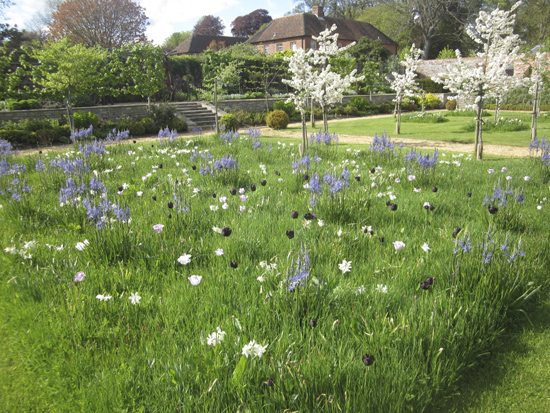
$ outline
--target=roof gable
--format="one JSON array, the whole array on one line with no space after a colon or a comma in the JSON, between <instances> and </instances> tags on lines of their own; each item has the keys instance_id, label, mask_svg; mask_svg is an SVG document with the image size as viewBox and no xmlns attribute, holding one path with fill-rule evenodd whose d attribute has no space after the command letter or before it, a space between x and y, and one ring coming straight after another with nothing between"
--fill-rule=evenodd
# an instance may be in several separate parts
<instances>
[{"instance_id":1,"label":"roof gable","mask_svg":"<svg viewBox=\"0 0 550 413\"><path fill-rule=\"evenodd\" d=\"M365 22L329 17L317 17L316 15L308 13L302 13L279 18L274 20L252 36L247 42L252 44L292 38L318 36L324 30L329 29L334 25L338 26L336 31L339 35L339 39L343 40L356 41L362 37L367 37L373 39L380 39L383 44L394 45L398 44L385 35L369 23Z\"/></svg>"}]
</instances>

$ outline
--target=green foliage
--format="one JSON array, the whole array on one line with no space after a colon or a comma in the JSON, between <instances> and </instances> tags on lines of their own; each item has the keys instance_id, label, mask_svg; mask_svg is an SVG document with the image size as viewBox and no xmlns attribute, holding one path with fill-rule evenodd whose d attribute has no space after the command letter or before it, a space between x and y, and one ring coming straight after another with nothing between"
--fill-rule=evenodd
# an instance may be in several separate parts
<instances>
[{"instance_id":1,"label":"green foliage","mask_svg":"<svg viewBox=\"0 0 550 413\"><path fill-rule=\"evenodd\" d=\"M172 122L171 125L170 129L182 133L187 131L188 129L187 122L184 120L177 117L175 117Z\"/></svg>"},{"instance_id":2,"label":"green foliage","mask_svg":"<svg viewBox=\"0 0 550 413\"><path fill-rule=\"evenodd\" d=\"M159 129L163 128L170 127L175 117L176 108L174 105L167 103L161 103L157 105L150 105L149 110L150 116L153 120Z\"/></svg>"},{"instance_id":3,"label":"green foliage","mask_svg":"<svg viewBox=\"0 0 550 413\"><path fill-rule=\"evenodd\" d=\"M425 95L425 107L432 109L440 109L442 105L442 103L440 99L433 95L429 93L430 94Z\"/></svg>"},{"instance_id":4,"label":"green foliage","mask_svg":"<svg viewBox=\"0 0 550 413\"><path fill-rule=\"evenodd\" d=\"M440 51L437 57L437 59L454 59L456 58L456 54L455 50L450 49L448 46L444 46L446 47Z\"/></svg>"},{"instance_id":5,"label":"green foliage","mask_svg":"<svg viewBox=\"0 0 550 413\"><path fill-rule=\"evenodd\" d=\"M98 117L95 113L89 112L83 112L79 111L74 113L73 118L74 116L74 127L77 129L85 129L92 125L96 130L100 125L100 121Z\"/></svg>"},{"instance_id":6,"label":"green foliage","mask_svg":"<svg viewBox=\"0 0 550 413\"><path fill-rule=\"evenodd\" d=\"M291 118L295 115L296 111L295 104L291 101L288 102L284 100L282 100L274 102L273 107L274 110L282 110Z\"/></svg>"},{"instance_id":7,"label":"green foliage","mask_svg":"<svg viewBox=\"0 0 550 413\"><path fill-rule=\"evenodd\" d=\"M227 132L228 131L236 131L239 129L240 125L235 115L231 114L224 114L220 119L220 128L221 128Z\"/></svg>"},{"instance_id":8,"label":"green foliage","mask_svg":"<svg viewBox=\"0 0 550 413\"><path fill-rule=\"evenodd\" d=\"M232 113L237 119L240 125L247 126L258 126L266 124L266 116L267 116L266 112L248 111L237 109L232 111Z\"/></svg>"},{"instance_id":9,"label":"green foliage","mask_svg":"<svg viewBox=\"0 0 550 413\"><path fill-rule=\"evenodd\" d=\"M94 106L94 102L90 95L86 94L86 95L79 96L75 98L73 103L74 107L85 107Z\"/></svg>"},{"instance_id":10,"label":"green foliage","mask_svg":"<svg viewBox=\"0 0 550 413\"><path fill-rule=\"evenodd\" d=\"M352 97L347 104L347 106L357 108L358 111L366 111L370 109L371 105L370 101L367 100L361 97Z\"/></svg>"},{"instance_id":11,"label":"green foliage","mask_svg":"<svg viewBox=\"0 0 550 413\"><path fill-rule=\"evenodd\" d=\"M446 102L445 106L448 111L452 111L456 110L457 106L457 100L455 99L451 99Z\"/></svg>"},{"instance_id":12,"label":"green foliage","mask_svg":"<svg viewBox=\"0 0 550 413\"><path fill-rule=\"evenodd\" d=\"M174 49L187 39L191 34L191 32L187 31L184 31L180 32L175 32L171 34L168 38L166 38L162 45L162 48L168 52L173 50Z\"/></svg>"},{"instance_id":13,"label":"green foliage","mask_svg":"<svg viewBox=\"0 0 550 413\"><path fill-rule=\"evenodd\" d=\"M7 110L21 110L38 109L42 108L38 100L34 99L28 99L26 100L21 100L17 101L13 100L8 101L5 106Z\"/></svg>"},{"instance_id":14,"label":"green foliage","mask_svg":"<svg viewBox=\"0 0 550 413\"><path fill-rule=\"evenodd\" d=\"M266 118L266 122L267 126L273 129L277 130L282 129L286 129L290 120L288 115L285 111L281 110L274 110L268 114Z\"/></svg>"},{"instance_id":15,"label":"green foliage","mask_svg":"<svg viewBox=\"0 0 550 413\"><path fill-rule=\"evenodd\" d=\"M417 113L413 114L405 115L401 118L402 122L417 123L442 123L449 122L449 119L440 113L429 113L426 112L422 113Z\"/></svg>"},{"instance_id":16,"label":"green foliage","mask_svg":"<svg viewBox=\"0 0 550 413\"><path fill-rule=\"evenodd\" d=\"M530 123L518 118L502 118L497 122L495 122L494 119L488 119L483 121L483 132L498 131L503 132L522 131L530 129ZM466 125L464 125L463 130L469 132L475 131L476 125L475 121L471 121Z\"/></svg>"},{"instance_id":17,"label":"green foliage","mask_svg":"<svg viewBox=\"0 0 550 413\"><path fill-rule=\"evenodd\" d=\"M143 124L144 128L146 134L150 134L157 133L159 128L157 126L155 122L152 118L148 117L141 119L141 123Z\"/></svg>"}]
</instances>

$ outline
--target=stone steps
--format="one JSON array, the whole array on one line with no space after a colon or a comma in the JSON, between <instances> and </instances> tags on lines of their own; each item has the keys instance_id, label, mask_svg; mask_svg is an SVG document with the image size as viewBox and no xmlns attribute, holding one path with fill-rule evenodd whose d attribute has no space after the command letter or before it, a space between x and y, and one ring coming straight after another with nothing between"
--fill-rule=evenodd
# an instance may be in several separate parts
<instances>
[{"instance_id":1,"label":"stone steps","mask_svg":"<svg viewBox=\"0 0 550 413\"><path fill-rule=\"evenodd\" d=\"M176 106L176 114L182 115L187 119L188 125L188 129L192 130L196 128L201 128L204 130L210 130L214 128L215 122L215 114L213 110L202 104L197 102L177 102L173 104Z\"/></svg>"}]
</instances>

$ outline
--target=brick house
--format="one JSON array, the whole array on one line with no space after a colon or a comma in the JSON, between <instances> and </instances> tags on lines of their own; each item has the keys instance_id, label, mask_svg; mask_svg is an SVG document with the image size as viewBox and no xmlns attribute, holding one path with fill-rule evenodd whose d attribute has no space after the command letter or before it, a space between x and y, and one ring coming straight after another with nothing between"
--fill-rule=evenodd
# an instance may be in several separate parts
<instances>
[{"instance_id":1,"label":"brick house","mask_svg":"<svg viewBox=\"0 0 550 413\"><path fill-rule=\"evenodd\" d=\"M184 41L169 53L172 55L197 55L203 53L211 44L213 42L223 43L227 47L231 46L238 43L243 43L249 38L244 37L218 36L193 34Z\"/></svg>"},{"instance_id":2,"label":"brick house","mask_svg":"<svg viewBox=\"0 0 550 413\"><path fill-rule=\"evenodd\" d=\"M315 48L317 44L312 38L333 25L337 25L338 40L339 46L343 47L364 37L381 40L383 46L389 49L393 54L397 54L397 43L385 35L369 23L345 19L328 17L324 15L322 6L314 6L311 13L303 13L286 16L273 20L251 37L247 42L257 46L263 53L272 54L278 51Z\"/></svg>"}]
</instances>

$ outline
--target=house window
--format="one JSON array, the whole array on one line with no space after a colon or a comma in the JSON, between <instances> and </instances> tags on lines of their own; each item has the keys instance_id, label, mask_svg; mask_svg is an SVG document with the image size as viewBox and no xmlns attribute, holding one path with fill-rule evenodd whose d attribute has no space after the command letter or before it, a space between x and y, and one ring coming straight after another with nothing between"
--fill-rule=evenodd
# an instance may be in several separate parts
<instances>
[{"instance_id":1,"label":"house window","mask_svg":"<svg viewBox=\"0 0 550 413\"><path fill-rule=\"evenodd\" d=\"M317 42L312 40L310 43L310 48L314 50L318 49L317 48Z\"/></svg>"},{"instance_id":2,"label":"house window","mask_svg":"<svg viewBox=\"0 0 550 413\"><path fill-rule=\"evenodd\" d=\"M278 52L282 52L283 50L283 45L281 44L277 44L276 47L276 51Z\"/></svg>"},{"instance_id":3,"label":"house window","mask_svg":"<svg viewBox=\"0 0 550 413\"><path fill-rule=\"evenodd\" d=\"M269 46L270 45L264 45L264 52L265 54L269 54L270 53Z\"/></svg>"},{"instance_id":4,"label":"house window","mask_svg":"<svg viewBox=\"0 0 550 413\"><path fill-rule=\"evenodd\" d=\"M342 48L343 46L344 45L340 42L338 42L337 46L338 44L338 48Z\"/></svg>"},{"instance_id":5,"label":"house window","mask_svg":"<svg viewBox=\"0 0 550 413\"><path fill-rule=\"evenodd\" d=\"M297 50L297 43L295 42L291 42L290 45L290 49L294 51Z\"/></svg>"}]
</instances>

